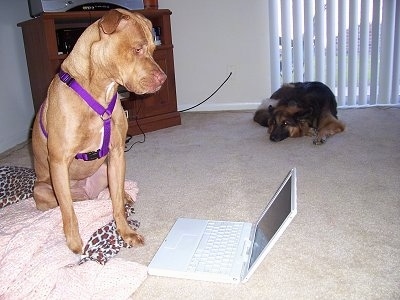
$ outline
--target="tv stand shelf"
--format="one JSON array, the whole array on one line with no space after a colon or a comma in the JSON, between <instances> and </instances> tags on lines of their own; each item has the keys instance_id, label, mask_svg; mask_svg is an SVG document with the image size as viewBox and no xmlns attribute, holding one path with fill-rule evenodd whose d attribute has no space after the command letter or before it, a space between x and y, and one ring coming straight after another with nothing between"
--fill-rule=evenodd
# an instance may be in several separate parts
<instances>
[{"instance_id":1,"label":"tv stand shelf","mask_svg":"<svg viewBox=\"0 0 400 300\"><path fill-rule=\"evenodd\" d=\"M181 119L177 107L172 39L170 21L171 10L165 9L145 9L134 11L142 14L150 20L154 27L159 27L161 44L157 46L153 57L167 75L167 79L160 90L154 94L144 95L137 95L133 93L129 93L120 101L127 112L129 126L128 135L140 134L142 130L146 132L152 131L181 124ZM57 42L57 30L62 29L86 28L104 15L107 11L78 11L80 12L44 13L36 18L25 21L18 24L22 29L34 108L37 113L46 96L48 87L55 74L59 71L60 65L67 55L59 52Z\"/></svg>"}]
</instances>

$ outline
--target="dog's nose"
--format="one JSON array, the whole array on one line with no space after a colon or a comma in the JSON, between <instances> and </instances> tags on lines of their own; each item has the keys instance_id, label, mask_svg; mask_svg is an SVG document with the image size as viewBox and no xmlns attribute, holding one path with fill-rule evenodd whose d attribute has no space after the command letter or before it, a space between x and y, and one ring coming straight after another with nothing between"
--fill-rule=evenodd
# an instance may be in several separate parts
<instances>
[{"instance_id":1,"label":"dog's nose","mask_svg":"<svg viewBox=\"0 0 400 300\"><path fill-rule=\"evenodd\" d=\"M155 79L159 85L162 85L165 81L167 78L166 74L162 71L156 71L154 74Z\"/></svg>"},{"instance_id":2,"label":"dog's nose","mask_svg":"<svg viewBox=\"0 0 400 300\"><path fill-rule=\"evenodd\" d=\"M280 141L280 140L277 136L273 135L270 135L270 139L271 141L276 142Z\"/></svg>"},{"instance_id":3,"label":"dog's nose","mask_svg":"<svg viewBox=\"0 0 400 300\"><path fill-rule=\"evenodd\" d=\"M285 139L280 136L276 134L271 134L269 137L270 140L274 142L278 142L284 140L282 139Z\"/></svg>"}]
</instances>

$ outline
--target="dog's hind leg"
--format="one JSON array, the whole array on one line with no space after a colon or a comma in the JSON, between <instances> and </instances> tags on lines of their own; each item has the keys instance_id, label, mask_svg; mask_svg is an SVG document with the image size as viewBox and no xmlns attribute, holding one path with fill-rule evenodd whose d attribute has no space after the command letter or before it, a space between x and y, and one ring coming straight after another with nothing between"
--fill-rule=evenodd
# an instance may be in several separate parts
<instances>
[{"instance_id":1,"label":"dog's hind leg","mask_svg":"<svg viewBox=\"0 0 400 300\"><path fill-rule=\"evenodd\" d=\"M36 181L34 185L33 194L37 209L44 211L57 207L58 205L52 186L44 182L42 182Z\"/></svg>"},{"instance_id":2,"label":"dog's hind leg","mask_svg":"<svg viewBox=\"0 0 400 300\"><path fill-rule=\"evenodd\" d=\"M133 201L132 197L125 191L124 192L124 202L125 204L132 203Z\"/></svg>"}]
</instances>

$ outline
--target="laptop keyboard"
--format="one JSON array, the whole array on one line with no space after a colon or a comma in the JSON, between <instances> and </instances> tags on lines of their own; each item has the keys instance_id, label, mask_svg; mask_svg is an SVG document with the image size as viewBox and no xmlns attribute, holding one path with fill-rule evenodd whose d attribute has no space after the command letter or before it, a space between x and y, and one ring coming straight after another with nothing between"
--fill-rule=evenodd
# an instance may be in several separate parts
<instances>
[{"instance_id":1,"label":"laptop keyboard","mask_svg":"<svg viewBox=\"0 0 400 300\"><path fill-rule=\"evenodd\" d=\"M196 272L226 273L230 271L236 254L243 226L243 223L237 222L211 221L207 224L205 232L193 257L187 271Z\"/></svg>"}]
</instances>

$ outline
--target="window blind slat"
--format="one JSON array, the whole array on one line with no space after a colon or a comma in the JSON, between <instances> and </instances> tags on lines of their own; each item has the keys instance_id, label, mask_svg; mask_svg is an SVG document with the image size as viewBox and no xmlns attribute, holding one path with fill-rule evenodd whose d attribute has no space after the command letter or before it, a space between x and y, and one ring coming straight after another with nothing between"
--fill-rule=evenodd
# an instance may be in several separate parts
<instances>
[{"instance_id":1,"label":"window blind slat","mask_svg":"<svg viewBox=\"0 0 400 300\"><path fill-rule=\"evenodd\" d=\"M339 107L352 106L381 105L399 104L400 76L400 1L386 0L269 0L269 7L271 79L271 86L275 91L281 83L296 81L321 81L327 84L336 94ZM279 60L280 64L275 63Z\"/></svg>"}]
</instances>

